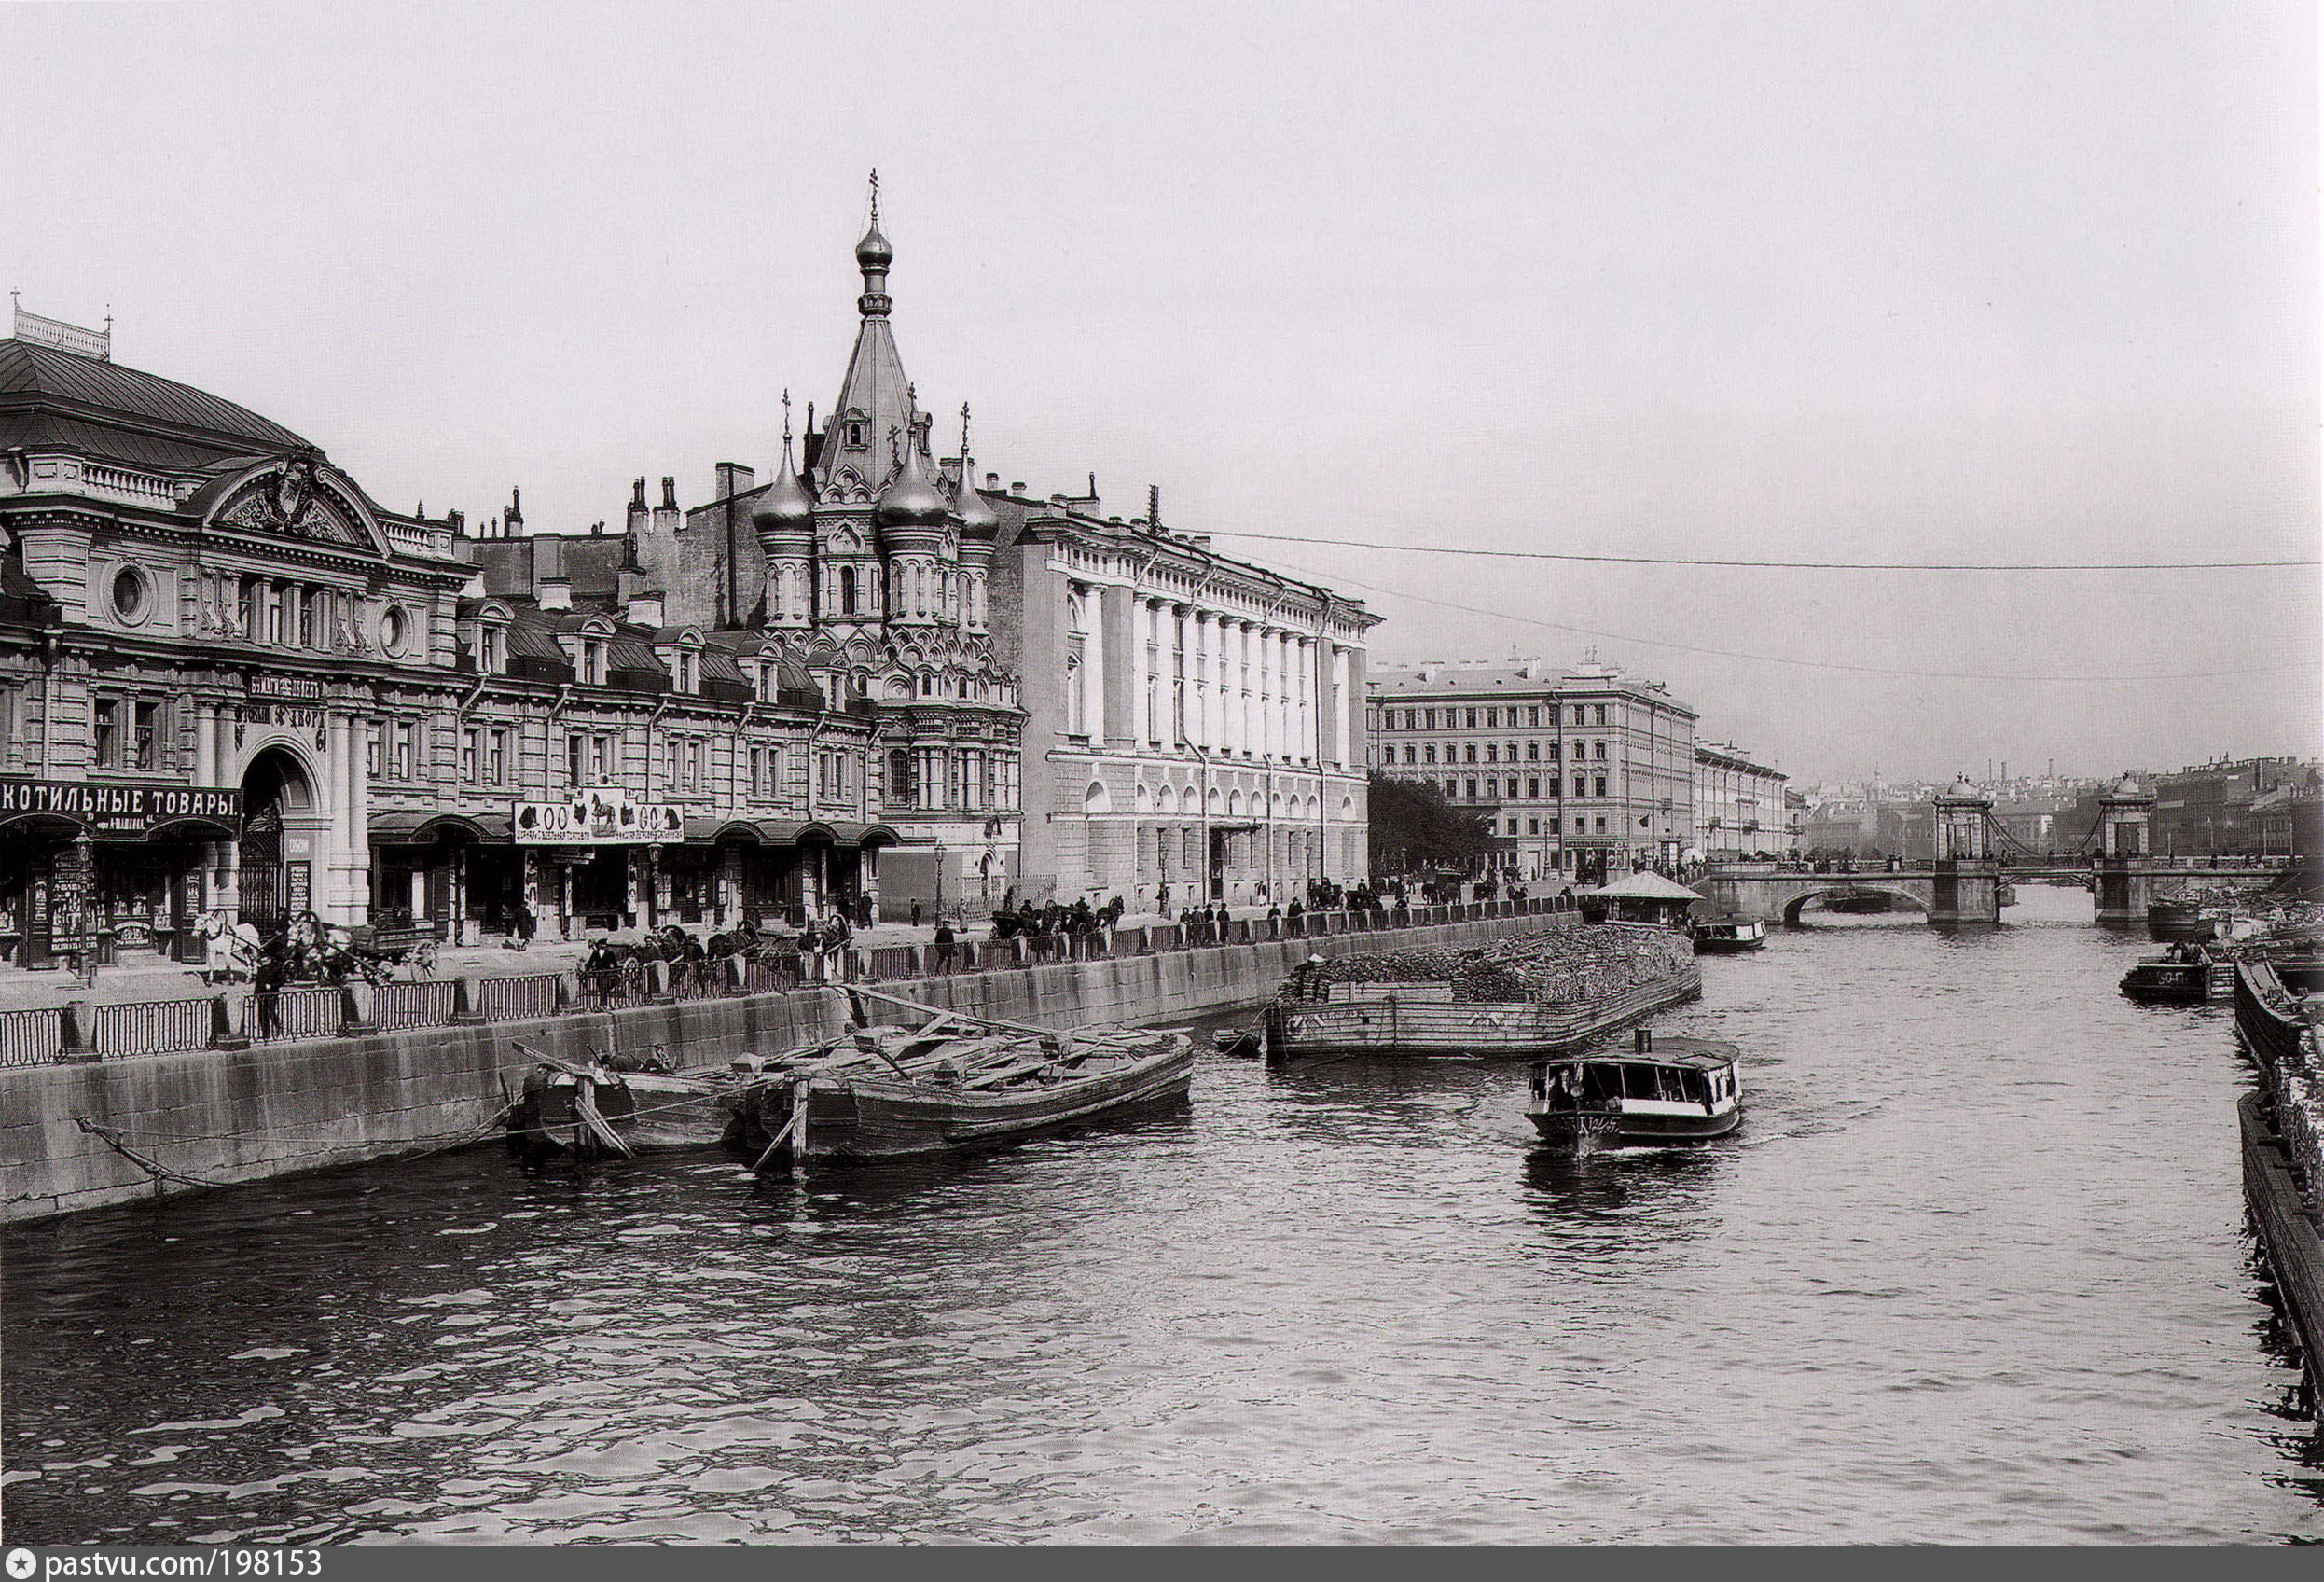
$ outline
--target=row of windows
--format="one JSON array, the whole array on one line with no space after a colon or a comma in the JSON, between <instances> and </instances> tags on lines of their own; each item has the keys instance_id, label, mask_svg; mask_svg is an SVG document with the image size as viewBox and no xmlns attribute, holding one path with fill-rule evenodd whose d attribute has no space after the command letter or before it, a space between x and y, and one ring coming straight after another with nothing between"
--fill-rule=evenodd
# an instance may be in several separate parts
<instances>
[{"instance_id":1,"label":"row of windows","mask_svg":"<svg viewBox=\"0 0 2324 1582\"><path fill-rule=\"evenodd\" d=\"M1543 705L1488 705L1478 707L1415 708L1388 708L1385 712L1386 729L1540 729L1544 725L1556 726L1558 704ZM1570 704L1570 724L1576 728L1608 724L1608 704Z\"/></svg>"},{"instance_id":2,"label":"row of windows","mask_svg":"<svg viewBox=\"0 0 2324 1582\"><path fill-rule=\"evenodd\" d=\"M1481 782L1473 777L1459 780L1448 778L1442 782L1446 798L1451 800L1490 800L1501 798L1559 798L1569 795L1562 777L1514 776L1507 777L1505 792L1501 789L1503 783L1499 777L1487 777ZM1608 797L1608 776L1601 774L1591 776L1573 775L1571 797Z\"/></svg>"},{"instance_id":3,"label":"row of windows","mask_svg":"<svg viewBox=\"0 0 2324 1582\"><path fill-rule=\"evenodd\" d=\"M1402 746L1402 762L1408 765L1418 763L1434 764L1440 760L1438 743L1406 743ZM1561 743L1554 741L1545 744L1537 741L1525 742L1524 761L1561 761ZM1480 762L1478 743L1445 743L1442 749L1444 763L1466 762L1472 764ZM1608 743L1602 741L1587 743L1573 742L1572 760L1607 761ZM1509 742L1504 759L1501 742L1483 743L1482 761L1488 764L1503 761L1519 762L1518 743ZM1385 746L1386 762L1395 763L1396 745L1391 743Z\"/></svg>"},{"instance_id":4,"label":"row of windows","mask_svg":"<svg viewBox=\"0 0 2324 1582\"><path fill-rule=\"evenodd\" d=\"M1553 816L1546 819L1529 815L1524 821L1525 834L1538 836L1542 834L1558 835L1566 833L1559 818ZM1572 819L1570 833L1577 836L1593 833L1602 835L1607 833L1608 824L1606 816L1588 818L1577 816ZM1518 836L1520 820L1515 815L1506 819L1506 835Z\"/></svg>"}]
</instances>

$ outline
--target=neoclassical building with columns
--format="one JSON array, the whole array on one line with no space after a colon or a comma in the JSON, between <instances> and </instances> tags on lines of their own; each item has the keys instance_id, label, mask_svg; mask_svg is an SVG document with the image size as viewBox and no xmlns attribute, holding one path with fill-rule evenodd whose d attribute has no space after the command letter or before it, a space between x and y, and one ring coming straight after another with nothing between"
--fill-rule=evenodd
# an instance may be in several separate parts
<instances>
[{"instance_id":1,"label":"neoclassical building with columns","mask_svg":"<svg viewBox=\"0 0 2324 1582\"><path fill-rule=\"evenodd\" d=\"M1354 882L1366 872L1365 639L1378 619L1355 601L1213 550L1208 538L1161 528L1155 494L1139 520L1105 515L1095 493L1037 500L987 479L1000 524L991 593L997 653L1018 674L1025 711L1022 868L1028 899L1123 899L1132 912L1208 904L1286 903L1316 880Z\"/></svg>"}]
</instances>

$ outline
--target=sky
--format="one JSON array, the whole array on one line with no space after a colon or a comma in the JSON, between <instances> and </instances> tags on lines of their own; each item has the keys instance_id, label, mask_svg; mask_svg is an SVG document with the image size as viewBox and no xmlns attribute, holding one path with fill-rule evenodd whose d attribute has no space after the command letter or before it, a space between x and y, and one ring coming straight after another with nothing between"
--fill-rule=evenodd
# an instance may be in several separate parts
<instances>
[{"instance_id":1,"label":"sky","mask_svg":"<svg viewBox=\"0 0 2324 1582\"><path fill-rule=\"evenodd\" d=\"M1452 557L1361 544L1707 560L1965 563L2311 561L2320 553L2317 35L2304 4L1550 4L382 7L13 7L2 11L12 151L0 164L0 280L32 311L115 328L116 360L233 398L310 437L384 503L490 517L519 485L533 531L619 522L632 477L676 475L685 503L707 499L717 462L773 465L784 392L828 409L852 342L867 171L878 168L898 343L947 452L966 400L978 467L1047 495L1097 479L1106 511L1135 517L1158 485L1167 526L1363 598L1379 616L1372 660L1595 657L1672 687L1708 739L1732 742L1803 782L2170 769L2222 755L2324 753L2324 601L2316 566L2130 573L1804 571Z\"/></svg>"}]
</instances>

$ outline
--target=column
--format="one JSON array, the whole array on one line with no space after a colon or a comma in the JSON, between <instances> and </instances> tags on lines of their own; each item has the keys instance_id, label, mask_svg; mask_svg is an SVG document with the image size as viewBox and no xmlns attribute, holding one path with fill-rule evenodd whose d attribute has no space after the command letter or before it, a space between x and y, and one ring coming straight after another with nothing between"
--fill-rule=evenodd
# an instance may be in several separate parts
<instances>
[{"instance_id":1,"label":"column","mask_svg":"<svg viewBox=\"0 0 2324 1582\"><path fill-rule=\"evenodd\" d=\"M1238 679L1241 688L1241 746L1247 756L1257 756L1264 754L1262 698L1264 685L1263 654L1258 626L1254 621L1245 620L1238 623L1240 659Z\"/></svg>"},{"instance_id":2,"label":"column","mask_svg":"<svg viewBox=\"0 0 2324 1582\"><path fill-rule=\"evenodd\" d=\"M1194 739L1192 707L1193 699L1189 633L1189 606L1174 604L1170 609L1168 630L1172 696L1169 701L1169 717L1165 724L1165 739L1175 748Z\"/></svg>"},{"instance_id":3,"label":"column","mask_svg":"<svg viewBox=\"0 0 2324 1582\"><path fill-rule=\"evenodd\" d=\"M1242 692L1240 672L1240 622L1230 617L1223 617L1220 625L1221 652L1220 675L1223 710L1222 729L1223 747L1230 754L1238 752L1244 746L1242 728Z\"/></svg>"},{"instance_id":4,"label":"column","mask_svg":"<svg viewBox=\"0 0 2324 1582\"><path fill-rule=\"evenodd\" d=\"M1296 678L1297 682L1296 733L1298 756L1306 762L1319 761L1317 729L1318 716L1315 668L1315 639L1302 636L1297 645Z\"/></svg>"},{"instance_id":5,"label":"column","mask_svg":"<svg viewBox=\"0 0 2324 1582\"><path fill-rule=\"evenodd\" d=\"M1127 588L1108 587L1099 590L1092 604L1102 607L1100 635L1103 729L1092 736L1098 744L1134 748L1144 733L1138 718L1142 711L1141 679L1143 647L1133 615L1140 607Z\"/></svg>"},{"instance_id":6,"label":"column","mask_svg":"<svg viewBox=\"0 0 2324 1582\"><path fill-rule=\"evenodd\" d=\"M1279 721L1276 707L1281 683L1275 630L1268 626L1259 631L1261 736L1260 751L1263 757L1273 760L1280 753Z\"/></svg>"},{"instance_id":7,"label":"column","mask_svg":"<svg viewBox=\"0 0 2324 1582\"><path fill-rule=\"evenodd\" d=\"M1189 740L1206 752L1211 748L1209 666L1210 616L1197 608L1192 614L1188 668L1191 683Z\"/></svg>"}]
</instances>

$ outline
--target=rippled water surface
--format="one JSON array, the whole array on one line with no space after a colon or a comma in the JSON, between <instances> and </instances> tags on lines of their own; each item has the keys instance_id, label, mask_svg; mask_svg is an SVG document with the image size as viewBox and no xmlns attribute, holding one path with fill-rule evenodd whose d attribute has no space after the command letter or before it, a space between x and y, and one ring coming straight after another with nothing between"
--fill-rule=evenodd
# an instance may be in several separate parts
<instances>
[{"instance_id":1,"label":"rippled water surface","mask_svg":"<svg viewBox=\"0 0 2324 1582\"><path fill-rule=\"evenodd\" d=\"M2114 987L2142 944L2091 930L2080 893L2028 890L2019 927L1951 940L1915 923L1778 934L1761 955L1705 961L1706 997L1657 1025L1737 1039L1746 1048L1747 1124L1723 1145L1559 1157L1534 1145L1518 1065L1349 1063L1283 1075L1206 1054L1185 1113L942 1169L860 1173L837 1185L752 1186L723 1156L533 1173L489 1148L11 1229L5 1239L5 1517L11 1540L433 1539L2142 1540L2324 1538L2324 1453L2289 1407L2296 1377L2260 1290L2243 1225L2233 1102L2243 1085L2225 1010L2136 1008Z\"/></svg>"}]
</instances>

